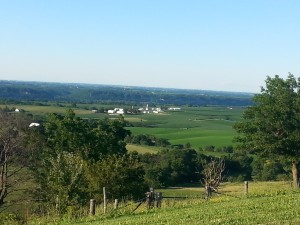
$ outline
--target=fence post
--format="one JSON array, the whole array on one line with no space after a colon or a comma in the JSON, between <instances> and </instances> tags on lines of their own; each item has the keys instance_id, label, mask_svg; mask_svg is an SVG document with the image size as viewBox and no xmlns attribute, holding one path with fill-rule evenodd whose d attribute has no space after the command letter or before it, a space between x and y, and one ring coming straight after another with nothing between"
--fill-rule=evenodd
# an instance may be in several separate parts
<instances>
[{"instance_id":1,"label":"fence post","mask_svg":"<svg viewBox=\"0 0 300 225\"><path fill-rule=\"evenodd\" d=\"M27 209L26 207L26 225L28 225L29 211L28 207Z\"/></svg>"},{"instance_id":2,"label":"fence post","mask_svg":"<svg viewBox=\"0 0 300 225\"><path fill-rule=\"evenodd\" d=\"M115 199L114 205L114 209L117 210L118 208L118 199Z\"/></svg>"},{"instance_id":3,"label":"fence post","mask_svg":"<svg viewBox=\"0 0 300 225\"><path fill-rule=\"evenodd\" d=\"M154 193L154 189L152 188L150 188L150 191L146 193L146 198L147 208L149 209L153 207L154 205L154 197L155 199Z\"/></svg>"},{"instance_id":4,"label":"fence post","mask_svg":"<svg viewBox=\"0 0 300 225\"><path fill-rule=\"evenodd\" d=\"M90 207L89 214L91 215L95 215L95 204L96 206L95 201L96 203L95 199L90 199Z\"/></svg>"},{"instance_id":5,"label":"fence post","mask_svg":"<svg viewBox=\"0 0 300 225\"><path fill-rule=\"evenodd\" d=\"M160 208L161 207L162 193L163 192L159 192L155 193L155 204L156 208Z\"/></svg>"},{"instance_id":6,"label":"fence post","mask_svg":"<svg viewBox=\"0 0 300 225\"><path fill-rule=\"evenodd\" d=\"M104 202L103 206L104 214L106 213L106 202L107 204L106 195L106 189L107 188L103 187L103 204Z\"/></svg>"},{"instance_id":7,"label":"fence post","mask_svg":"<svg viewBox=\"0 0 300 225\"><path fill-rule=\"evenodd\" d=\"M244 192L246 196L248 193L248 181L245 181L244 184Z\"/></svg>"}]
</instances>

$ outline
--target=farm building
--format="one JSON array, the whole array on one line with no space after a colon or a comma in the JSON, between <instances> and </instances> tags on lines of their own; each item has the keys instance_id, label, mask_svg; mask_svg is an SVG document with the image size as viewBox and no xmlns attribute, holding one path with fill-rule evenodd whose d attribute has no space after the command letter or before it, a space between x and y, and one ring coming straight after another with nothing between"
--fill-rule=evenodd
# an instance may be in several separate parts
<instances>
[{"instance_id":1,"label":"farm building","mask_svg":"<svg viewBox=\"0 0 300 225\"><path fill-rule=\"evenodd\" d=\"M108 112L107 110L108 114L124 114L124 109L122 108L116 108L112 110L108 110Z\"/></svg>"},{"instance_id":2,"label":"farm building","mask_svg":"<svg viewBox=\"0 0 300 225\"><path fill-rule=\"evenodd\" d=\"M137 109L142 113L146 114L153 113L161 113L163 112L161 108L160 107L154 108L149 108L148 104L147 103L146 107L141 108Z\"/></svg>"}]
</instances>

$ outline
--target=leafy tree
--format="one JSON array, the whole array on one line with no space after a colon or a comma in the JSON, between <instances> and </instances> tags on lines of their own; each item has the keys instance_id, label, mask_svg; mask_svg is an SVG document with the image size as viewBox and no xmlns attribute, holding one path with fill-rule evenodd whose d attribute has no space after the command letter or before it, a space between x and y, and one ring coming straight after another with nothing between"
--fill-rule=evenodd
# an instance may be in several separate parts
<instances>
[{"instance_id":1,"label":"leafy tree","mask_svg":"<svg viewBox=\"0 0 300 225\"><path fill-rule=\"evenodd\" d=\"M83 168L84 162L82 158L72 153L66 152L65 151L58 153L57 157L50 158L47 162L49 169L49 173L46 179L47 184L44 188L47 193L46 198L48 202L55 201L56 210L60 213L64 212L64 211L68 205L75 205L78 203L84 204L88 196L84 189Z\"/></svg>"},{"instance_id":2,"label":"leafy tree","mask_svg":"<svg viewBox=\"0 0 300 225\"><path fill-rule=\"evenodd\" d=\"M92 151L91 150L90 158L96 161L101 159L101 155L105 155L120 154L122 155L127 153L126 144L124 140L126 136L130 135L130 131L125 129L126 122L121 114L118 119L110 120L107 118L103 120L97 121L92 124L92 132L91 139L89 140L92 145L91 147Z\"/></svg>"},{"instance_id":3,"label":"leafy tree","mask_svg":"<svg viewBox=\"0 0 300 225\"><path fill-rule=\"evenodd\" d=\"M224 157L225 163L224 179L228 180L229 181L241 181L250 180L252 179L251 174L252 176L252 164L253 158L250 156L240 153L235 153Z\"/></svg>"},{"instance_id":4,"label":"leafy tree","mask_svg":"<svg viewBox=\"0 0 300 225\"><path fill-rule=\"evenodd\" d=\"M253 169L252 173L253 179L258 180L266 181L277 180L285 178L285 179L288 177L287 172L284 168L285 162L284 164L284 159L269 159L261 158L256 158L252 163L252 167Z\"/></svg>"},{"instance_id":5,"label":"leafy tree","mask_svg":"<svg viewBox=\"0 0 300 225\"><path fill-rule=\"evenodd\" d=\"M197 167L197 151L190 149L166 149L156 154L145 154L140 156L144 165L146 174L145 175L145 179L148 184L152 186L157 188L157 187L180 184L184 183L195 182L199 180L199 174L196 173Z\"/></svg>"},{"instance_id":6,"label":"leafy tree","mask_svg":"<svg viewBox=\"0 0 300 225\"><path fill-rule=\"evenodd\" d=\"M138 135L134 135L126 136L125 141L127 143L137 144L141 145L156 146L160 146L165 147L171 144L169 142L167 139L161 138L156 137L151 135L140 134Z\"/></svg>"},{"instance_id":7,"label":"leafy tree","mask_svg":"<svg viewBox=\"0 0 300 225\"><path fill-rule=\"evenodd\" d=\"M45 135L47 138L47 147L52 150L47 152L55 156L59 152L64 151L77 153L85 160L96 161L100 160L103 155L110 154L124 154L128 151L125 149L126 144L124 141L125 137L131 133L129 131L124 129L125 123L124 118L121 117L115 120L104 119L106 120L92 121L84 120L75 116L75 114L72 110L68 110L65 115L51 114L48 116L45 124Z\"/></svg>"},{"instance_id":8,"label":"leafy tree","mask_svg":"<svg viewBox=\"0 0 300 225\"><path fill-rule=\"evenodd\" d=\"M107 159L108 155L124 155L127 151L125 147L125 143L123 139L128 135L128 131L124 129L124 121L122 117L116 120L89 121L76 117L72 110L68 110L65 115L49 114L44 125L44 130L35 130L35 135L31 135L31 147L34 151L32 162L32 167L36 180L40 186L39 195L48 202L56 205L58 212L64 212L68 205L83 204L90 193L85 181L86 177L88 171L83 169L83 165L95 165L100 161L104 164L106 163L104 159ZM114 172L109 170L114 168L108 167L106 169L107 174ZM37 146L34 142L39 143L44 143Z\"/></svg>"},{"instance_id":9,"label":"leafy tree","mask_svg":"<svg viewBox=\"0 0 300 225\"><path fill-rule=\"evenodd\" d=\"M297 166L300 149L300 80L295 78L291 73L287 79L282 79L277 75L273 78L267 76L266 83L266 87L261 89L261 93L254 96L253 100L254 104L245 111L240 122L236 123L234 127L239 135L236 139L239 144L239 149L249 150L253 150L261 154L271 156L281 156L288 157L292 162L292 170L294 187L298 187L298 171Z\"/></svg>"},{"instance_id":10,"label":"leafy tree","mask_svg":"<svg viewBox=\"0 0 300 225\"><path fill-rule=\"evenodd\" d=\"M113 198L131 197L135 199L139 198L144 195L144 194L147 189L147 187L144 181L144 169L142 165L139 161L137 156L133 154L128 154L124 155L109 155L97 162L91 165L88 165L86 174L89 185L88 189L92 196L97 199L102 199L102 187L106 187L109 196Z\"/></svg>"}]
</instances>

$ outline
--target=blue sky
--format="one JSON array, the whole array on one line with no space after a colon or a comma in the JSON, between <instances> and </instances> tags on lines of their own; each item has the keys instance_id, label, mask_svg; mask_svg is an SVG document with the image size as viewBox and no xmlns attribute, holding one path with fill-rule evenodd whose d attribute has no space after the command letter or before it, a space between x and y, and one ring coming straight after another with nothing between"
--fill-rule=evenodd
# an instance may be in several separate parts
<instances>
[{"instance_id":1,"label":"blue sky","mask_svg":"<svg viewBox=\"0 0 300 225\"><path fill-rule=\"evenodd\" d=\"M297 78L300 74L300 19L299 15L300 1L285 0L194 0L68 0L18 0L0 0L0 79L35 81L109 84L197 89L230 91L259 92L267 76L279 75L285 78L291 71Z\"/></svg>"}]
</instances>

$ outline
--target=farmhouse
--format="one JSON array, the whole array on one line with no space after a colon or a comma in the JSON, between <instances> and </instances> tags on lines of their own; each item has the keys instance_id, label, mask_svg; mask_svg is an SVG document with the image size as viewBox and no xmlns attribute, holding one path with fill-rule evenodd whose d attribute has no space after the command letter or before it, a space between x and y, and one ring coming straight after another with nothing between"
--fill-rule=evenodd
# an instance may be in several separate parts
<instances>
[{"instance_id":1,"label":"farmhouse","mask_svg":"<svg viewBox=\"0 0 300 225\"><path fill-rule=\"evenodd\" d=\"M124 109L122 108L116 108L112 110L108 110L107 112L109 112L107 113L111 115L116 114L124 114Z\"/></svg>"}]
</instances>

